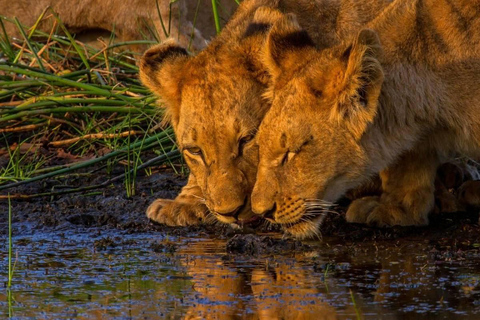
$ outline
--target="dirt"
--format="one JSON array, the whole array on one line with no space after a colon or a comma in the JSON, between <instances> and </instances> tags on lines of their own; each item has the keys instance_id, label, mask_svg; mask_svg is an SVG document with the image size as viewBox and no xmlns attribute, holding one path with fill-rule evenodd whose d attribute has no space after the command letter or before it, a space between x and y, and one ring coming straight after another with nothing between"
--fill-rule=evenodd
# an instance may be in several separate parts
<instances>
[{"instance_id":1,"label":"dirt","mask_svg":"<svg viewBox=\"0 0 480 320\"><path fill-rule=\"evenodd\" d=\"M149 222L145 215L145 209L154 198L174 198L185 182L184 178L167 173L141 177L136 184L136 195L127 198L124 184L120 182L114 184L107 188L85 194L69 194L51 197L44 197L27 200L12 200L13 223L29 222L33 223L35 228L52 228L56 230L102 228L124 230L131 232L157 231L162 232L183 233L202 229L198 228L175 229ZM34 194L81 186L98 184L110 178L104 175L95 175L95 178L76 176L62 181L60 185L56 179L49 181L43 181L16 188L8 191L13 194ZM7 201L1 201L0 208L2 215L2 221L6 221ZM2 223L0 231L4 233L6 229L6 224Z\"/></svg>"},{"instance_id":2,"label":"dirt","mask_svg":"<svg viewBox=\"0 0 480 320\"><path fill-rule=\"evenodd\" d=\"M296 250L291 245L293 240L271 243L265 238L254 239L252 234L271 232L282 233L277 227L258 221L255 225L237 226L230 226L219 224L211 226L196 226L184 228L173 228L153 223L146 218L145 210L154 198L174 198L186 182L185 176L174 174L171 169L156 169L160 172L148 176L141 172L135 183L135 195L127 197L124 181L117 181L104 188L83 193L76 193L34 198L29 200L12 200L13 223L22 230L22 223L30 223L29 228L39 229L50 228L57 230L70 230L77 229L85 231L94 228L121 230L131 233L140 232L156 232L170 234L177 236L188 236L192 234L207 234L224 239L232 238L227 249L233 253L264 253L269 250L276 252L280 250ZM335 208L338 213L328 214L321 228L322 236L339 238L346 241L390 240L413 237L437 239L447 236L467 239L474 242L479 238L479 211L431 215L429 227L397 227L381 229L346 223L344 216L345 208L348 202L342 202L343 206ZM13 194L29 195L50 192L57 192L70 189L99 184L124 172L124 167L116 166L108 176L102 167L89 174L81 171L69 176L44 180L6 190L0 191L0 195ZM0 234L6 234L8 205L7 200L0 200ZM6 159L3 155L0 160Z\"/></svg>"},{"instance_id":3,"label":"dirt","mask_svg":"<svg viewBox=\"0 0 480 320\"><path fill-rule=\"evenodd\" d=\"M107 188L85 194L70 194L48 197L42 197L29 200L12 200L13 221L15 229L13 234L22 234L22 230L75 230L87 233L91 230L120 230L128 233L151 232L184 237L202 235L207 235L226 240L226 251L231 254L243 254L250 255L276 253L300 250L307 248L306 244L283 235L282 240L257 234L272 232L280 236L281 230L263 223L243 227L218 224L178 228L161 225L148 220L144 211L154 198L174 198L186 181L185 177L167 171L162 173L139 177L136 182L136 195L127 198L125 187L122 182L118 182ZM343 241L357 242L408 239L427 239L432 242L441 241L446 238L455 239L459 243L479 243L480 239L479 215L478 211L431 215L428 227L409 227L373 228L362 225L347 223L344 218L345 206L336 208L337 213L328 214L321 228L321 236L326 237L333 237ZM33 194L101 183L110 177L99 173L96 177L76 175L60 181L55 179L33 183L8 191L12 194ZM7 201L0 201L0 235L6 235L8 205ZM164 245L152 245L152 249L157 252L175 252L175 243ZM99 248L114 246L119 240L107 238L94 245Z\"/></svg>"},{"instance_id":4,"label":"dirt","mask_svg":"<svg viewBox=\"0 0 480 320\"><path fill-rule=\"evenodd\" d=\"M278 239L266 236L262 236L251 234L241 235L243 234L237 234L228 240L226 246L226 250L228 253L237 254L253 255L279 253L283 252L305 251L311 248L310 247L301 243L300 241Z\"/></svg>"}]
</instances>

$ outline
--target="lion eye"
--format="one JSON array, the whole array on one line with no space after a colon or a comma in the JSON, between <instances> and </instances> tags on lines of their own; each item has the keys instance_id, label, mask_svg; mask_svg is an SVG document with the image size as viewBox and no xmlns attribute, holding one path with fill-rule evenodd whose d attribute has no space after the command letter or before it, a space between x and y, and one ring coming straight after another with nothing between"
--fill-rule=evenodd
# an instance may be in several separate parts
<instances>
[{"instance_id":1,"label":"lion eye","mask_svg":"<svg viewBox=\"0 0 480 320\"><path fill-rule=\"evenodd\" d=\"M243 149L246 144L252 140L255 136L253 134L249 134L249 135L242 137L239 141L239 154L241 154Z\"/></svg>"},{"instance_id":2,"label":"lion eye","mask_svg":"<svg viewBox=\"0 0 480 320\"><path fill-rule=\"evenodd\" d=\"M192 147L190 148L186 148L185 151L186 151L192 155L199 156L197 155L202 155L202 150L200 148L196 147Z\"/></svg>"},{"instance_id":3,"label":"lion eye","mask_svg":"<svg viewBox=\"0 0 480 320\"><path fill-rule=\"evenodd\" d=\"M292 160L292 158L297 154L295 153L297 152L287 151L282 158L281 163L282 166L286 164L288 162Z\"/></svg>"},{"instance_id":4,"label":"lion eye","mask_svg":"<svg viewBox=\"0 0 480 320\"><path fill-rule=\"evenodd\" d=\"M254 137L254 135L252 134L248 134L250 135L244 136L244 137L240 139L240 143L242 145L243 143L243 145L247 143L253 139Z\"/></svg>"}]
</instances>

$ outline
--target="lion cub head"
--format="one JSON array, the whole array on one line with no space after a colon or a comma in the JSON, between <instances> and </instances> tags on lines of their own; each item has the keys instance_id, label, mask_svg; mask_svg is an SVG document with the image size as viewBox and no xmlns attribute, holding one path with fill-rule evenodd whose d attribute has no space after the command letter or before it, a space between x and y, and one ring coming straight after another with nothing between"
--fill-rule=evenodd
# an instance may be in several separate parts
<instances>
[{"instance_id":1,"label":"lion cub head","mask_svg":"<svg viewBox=\"0 0 480 320\"><path fill-rule=\"evenodd\" d=\"M284 225L286 230L296 237L302 238L314 236L317 232L325 210L348 190L359 185L373 172L367 165L365 148L376 148L362 145L362 137L375 117L380 90L383 82L383 73L378 58L381 52L377 35L372 30L362 30L350 44L319 51L313 45L307 33L300 28L294 15L288 15L275 23L270 32L266 43L264 60L274 81L267 94L272 104L260 126L257 136L260 159L256 182L252 195L252 210Z\"/></svg>"},{"instance_id":2,"label":"lion cub head","mask_svg":"<svg viewBox=\"0 0 480 320\"><path fill-rule=\"evenodd\" d=\"M140 76L143 83L160 96L166 108L166 115L174 129L179 147L204 196L206 206L221 221L227 223L246 221L253 216L250 203L250 195L254 184L258 162L258 149L254 140L259 125L270 104L261 96L268 86L268 74L260 60L262 45L268 29L276 18L283 14L274 8L258 6L266 1L245 1L239 8L229 24L215 40L203 51L195 56L191 56L173 40L149 49L141 59Z\"/></svg>"}]
</instances>

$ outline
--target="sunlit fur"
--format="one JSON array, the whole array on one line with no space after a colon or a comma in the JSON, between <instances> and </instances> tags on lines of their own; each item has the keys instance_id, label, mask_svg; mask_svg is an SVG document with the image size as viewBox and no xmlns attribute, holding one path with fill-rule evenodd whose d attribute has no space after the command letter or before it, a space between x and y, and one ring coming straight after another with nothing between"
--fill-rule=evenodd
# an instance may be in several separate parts
<instances>
[{"instance_id":1,"label":"sunlit fur","mask_svg":"<svg viewBox=\"0 0 480 320\"><path fill-rule=\"evenodd\" d=\"M234 222L238 219L247 220L252 216L249 198L254 184L258 162L258 151L254 139L245 143L241 142L244 137L253 137L270 105L262 96L269 84L270 78L263 60L263 46L268 31L274 22L285 16L285 12L296 12L299 17L299 24L308 30L315 44L320 47L330 47L338 43L339 39L356 33L359 28L378 14L391 1L385 0L364 0L361 4L356 0L281 0L245 0L218 37L211 42L207 48L196 56L191 56L172 40L152 48L145 53L141 61L140 76L144 84L161 97L168 118L173 126L179 146L182 150L191 173L189 181L177 198L166 207L154 206L146 212L149 218L160 222L167 221L175 222L176 217L164 217L179 212L190 212L191 219L187 219L191 224L202 222L205 205L223 222ZM202 151L202 156L187 152L192 146ZM201 203L192 194L204 198L206 203ZM243 211L236 217L231 215L236 209Z\"/></svg>"},{"instance_id":2,"label":"sunlit fur","mask_svg":"<svg viewBox=\"0 0 480 320\"><path fill-rule=\"evenodd\" d=\"M0 0L0 13L10 18L16 17L24 25L29 28L35 25L37 30L49 33L55 28L56 19L51 16L51 11L47 11L45 18L36 26L37 20L45 9L50 7L52 11L56 12L62 22L70 31L79 34L82 39L93 31L105 30L106 35L110 32L115 33L117 40L123 42L157 37L162 40L166 38L162 26L162 18L172 37L176 38L180 43L194 51L198 51L206 47L208 39L214 34L211 8L201 8L206 6L201 6L195 22L195 28L187 18L187 13L196 11L197 1L180 0L173 2L169 0L133 0L129 1L115 0L94 1L88 0L33 0ZM6 34L11 37L22 38L19 29L15 23L6 20L2 20L6 30ZM225 12L233 12L234 1L223 0L221 4ZM128 47L140 53L146 49L146 45L136 44ZM157 12L157 4L159 12L160 16Z\"/></svg>"},{"instance_id":3,"label":"sunlit fur","mask_svg":"<svg viewBox=\"0 0 480 320\"><path fill-rule=\"evenodd\" d=\"M280 59L271 53L272 41L267 41L264 59L271 64L270 71L274 78L268 96L273 104L259 128L258 137L260 160L256 183L252 195L252 209L258 213L266 212L290 197L304 199L317 198L335 203L345 192L380 172L383 194L379 197L368 197L354 201L347 212L347 221L381 226L402 225L424 225L428 223L428 215L434 204L433 196L436 167L458 153L478 157L480 149L480 0L397 0L365 29L343 44L327 50L291 43L287 55ZM288 33L301 31L293 15L280 21L271 29L270 39L277 39L284 47L288 47Z\"/></svg>"}]
</instances>

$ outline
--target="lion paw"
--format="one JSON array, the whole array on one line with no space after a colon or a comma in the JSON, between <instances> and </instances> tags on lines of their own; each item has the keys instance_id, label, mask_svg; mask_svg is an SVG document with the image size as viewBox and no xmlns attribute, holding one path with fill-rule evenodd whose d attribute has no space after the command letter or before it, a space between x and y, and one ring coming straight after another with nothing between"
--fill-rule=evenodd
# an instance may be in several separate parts
<instances>
[{"instance_id":1,"label":"lion paw","mask_svg":"<svg viewBox=\"0 0 480 320\"><path fill-rule=\"evenodd\" d=\"M435 206L434 213L446 213L457 212L458 210L457 200L453 194L447 192L441 195L436 195L435 200Z\"/></svg>"},{"instance_id":2,"label":"lion paw","mask_svg":"<svg viewBox=\"0 0 480 320\"><path fill-rule=\"evenodd\" d=\"M148 218L158 223L170 226L181 226L198 225L205 221L208 210L206 206L198 201L186 202L180 202L175 200L161 199L156 199L147 209L146 213Z\"/></svg>"},{"instance_id":3,"label":"lion paw","mask_svg":"<svg viewBox=\"0 0 480 320\"><path fill-rule=\"evenodd\" d=\"M369 197L364 197L353 201L348 208L346 215L347 222L354 223L367 223L367 219L374 208L378 206L380 198L376 196L371 196Z\"/></svg>"},{"instance_id":4,"label":"lion paw","mask_svg":"<svg viewBox=\"0 0 480 320\"><path fill-rule=\"evenodd\" d=\"M470 210L478 210L480 207L480 180L473 181L467 181L461 185L457 192L458 201L461 207L461 209L469 211Z\"/></svg>"},{"instance_id":5,"label":"lion paw","mask_svg":"<svg viewBox=\"0 0 480 320\"><path fill-rule=\"evenodd\" d=\"M401 218L404 215L401 209L394 206L385 205L381 202L379 197L366 197L353 201L347 211L347 222L361 223L377 227L384 227L396 225L404 225Z\"/></svg>"},{"instance_id":6,"label":"lion paw","mask_svg":"<svg viewBox=\"0 0 480 320\"><path fill-rule=\"evenodd\" d=\"M405 214L403 209L399 207L392 205L387 205L380 203L374 208L368 217L366 223L371 226L382 227L386 227L398 225L402 226L411 225L405 218Z\"/></svg>"},{"instance_id":7,"label":"lion paw","mask_svg":"<svg viewBox=\"0 0 480 320\"><path fill-rule=\"evenodd\" d=\"M394 203L386 202L383 198L377 197L363 197L365 198L358 199L352 202L347 211L347 215L346 216L347 222L362 223L372 226L381 227L385 227L398 225L400 226L423 225L428 224L428 216L407 214L408 210L399 205Z\"/></svg>"}]
</instances>

